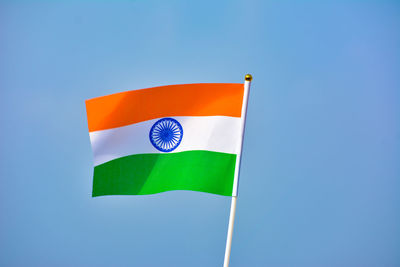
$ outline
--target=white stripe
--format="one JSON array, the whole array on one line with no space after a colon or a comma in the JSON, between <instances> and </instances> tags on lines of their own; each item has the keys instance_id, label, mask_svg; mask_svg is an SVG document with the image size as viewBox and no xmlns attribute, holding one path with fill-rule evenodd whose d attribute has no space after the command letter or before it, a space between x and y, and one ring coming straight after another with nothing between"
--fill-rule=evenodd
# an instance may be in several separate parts
<instances>
[{"instance_id":1,"label":"white stripe","mask_svg":"<svg viewBox=\"0 0 400 267\"><path fill-rule=\"evenodd\" d=\"M235 154L239 153L241 141L241 119L239 118L224 116L200 116L196 117L190 116L183 116L181 117L173 117L182 125L183 131L183 135L182 140L178 147L170 153L192 150L205 150ZM94 156L94 166L98 165L120 157L136 154L151 153L163 153L155 148L151 143L149 137L150 128L160 119L155 119L126 126L93 132L89 133Z\"/></svg>"}]
</instances>

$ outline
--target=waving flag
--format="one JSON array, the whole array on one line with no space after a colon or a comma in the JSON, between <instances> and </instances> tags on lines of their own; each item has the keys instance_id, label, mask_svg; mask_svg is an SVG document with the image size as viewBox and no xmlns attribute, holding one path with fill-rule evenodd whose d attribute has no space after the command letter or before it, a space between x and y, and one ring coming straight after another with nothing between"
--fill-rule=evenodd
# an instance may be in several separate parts
<instances>
[{"instance_id":1,"label":"waving flag","mask_svg":"<svg viewBox=\"0 0 400 267\"><path fill-rule=\"evenodd\" d=\"M237 193L237 183L235 179L238 166L237 162L241 149L244 115L243 106L244 84L209 84L189 84L164 86L138 90L134 90L86 100L87 117L90 139L94 156L93 196L112 195L137 195L152 194L172 190L189 190L205 192L234 197Z\"/></svg>"}]
</instances>

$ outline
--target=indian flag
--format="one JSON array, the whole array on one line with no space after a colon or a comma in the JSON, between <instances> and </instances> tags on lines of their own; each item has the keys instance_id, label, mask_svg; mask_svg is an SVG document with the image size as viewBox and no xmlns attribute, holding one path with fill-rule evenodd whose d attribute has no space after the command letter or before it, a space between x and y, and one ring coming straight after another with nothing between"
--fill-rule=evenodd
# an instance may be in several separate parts
<instances>
[{"instance_id":1,"label":"indian flag","mask_svg":"<svg viewBox=\"0 0 400 267\"><path fill-rule=\"evenodd\" d=\"M112 195L141 195L158 193L173 190L189 190L205 192L228 196L237 196L238 175L249 81L244 84L222 83L188 84L163 86L123 92L86 100L88 127L94 158L93 196Z\"/></svg>"}]
</instances>

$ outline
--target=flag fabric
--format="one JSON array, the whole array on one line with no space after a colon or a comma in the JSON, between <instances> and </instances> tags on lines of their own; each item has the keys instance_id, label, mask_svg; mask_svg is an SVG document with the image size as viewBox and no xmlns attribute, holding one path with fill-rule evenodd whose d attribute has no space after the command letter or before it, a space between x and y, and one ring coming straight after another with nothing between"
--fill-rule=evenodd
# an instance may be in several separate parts
<instances>
[{"instance_id":1,"label":"flag fabric","mask_svg":"<svg viewBox=\"0 0 400 267\"><path fill-rule=\"evenodd\" d=\"M112 195L141 195L158 193L173 190L189 190L205 192L228 196L237 195L235 179L241 147L244 115L242 110L245 85L232 83L204 84L189 84L164 86L128 91L86 100L86 107L89 132L94 158L93 196Z\"/></svg>"}]
</instances>

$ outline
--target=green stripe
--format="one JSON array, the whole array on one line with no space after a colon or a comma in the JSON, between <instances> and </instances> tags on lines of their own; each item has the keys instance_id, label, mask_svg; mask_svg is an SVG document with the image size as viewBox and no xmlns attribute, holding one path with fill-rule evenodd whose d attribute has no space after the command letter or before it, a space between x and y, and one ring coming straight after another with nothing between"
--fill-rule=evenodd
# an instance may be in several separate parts
<instances>
[{"instance_id":1,"label":"green stripe","mask_svg":"<svg viewBox=\"0 0 400 267\"><path fill-rule=\"evenodd\" d=\"M153 194L173 190L190 190L211 193L228 196L232 195L236 155L224 153L207 151L184 151L186 152L155 154L142 154L132 155L116 159L97 166L94 169L93 192L92 196L113 195L138 195Z\"/></svg>"}]
</instances>

